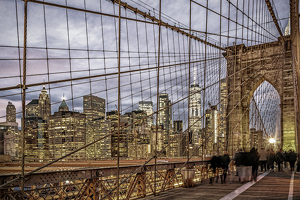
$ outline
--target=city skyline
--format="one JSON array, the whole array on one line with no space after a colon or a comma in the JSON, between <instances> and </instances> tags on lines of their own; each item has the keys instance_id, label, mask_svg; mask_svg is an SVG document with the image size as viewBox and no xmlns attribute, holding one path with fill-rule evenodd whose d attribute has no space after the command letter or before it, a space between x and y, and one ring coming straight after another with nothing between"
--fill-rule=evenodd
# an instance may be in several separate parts
<instances>
[{"instance_id":1,"label":"city skyline","mask_svg":"<svg viewBox=\"0 0 300 200\"><path fill-rule=\"evenodd\" d=\"M27 156L43 160L43 157L52 157L57 158L67 154L73 150L93 141L108 134L114 130L108 127L116 127L112 124L118 122L113 118L117 119L116 110L105 111L105 99L91 95L85 95L82 99L84 108L82 113L70 110L65 97L62 100L57 110L51 109L47 91L44 86L40 92L39 99L32 99L26 106L26 117L25 121L27 125L27 130L31 132L26 133L25 138L28 144L26 146ZM186 137L182 136L176 136L178 130L184 131L182 120L174 120L174 125L172 119L172 103L165 92L160 95L160 107L165 109L161 114L158 121L159 131L159 141L161 141L157 148L161 149L172 140L174 144L166 150L166 155L178 156L185 154L178 152L183 150L182 146ZM108 157L113 156L113 146L115 140L111 138L96 148L96 144L87 148L84 154L74 154L71 159L87 157L86 159L101 156ZM197 117L197 119L192 117L193 123L200 124L200 126L194 127L191 124L191 129L199 135L199 138L195 138L191 140L199 147L201 124L201 116L198 116L200 112L201 106L200 94L196 96L201 91L200 88L194 91L195 85L191 85L192 93L191 104L191 115ZM147 125L148 129L142 129L146 133L145 137L150 137L150 131L155 133L154 127L155 121L151 120L149 121L147 115L152 115L153 111L153 103L150 101L139 101L139 108L145 110L134 110L130 112L133 114L139 112L146 112L142 118ZM152 139L145 144L142 151L137 149L133 152L144 152L151 149L149 145L154 146L152 134ZM82 130L75 128L80 125L72 126L63 123L74 119L77 125L77 119L79 124L85 124ZM73 128L77 129L76 135L81 132L82 138L78 140L75 146L73 144L77 139L67 139L74 136ZM120 113L121 121L128 121L124 117L132 115L128 113ZM122 156L131 157L134 155L126 147L126 153ZM10 113L13 104L10 101L7 106ZM65 143L74 146L59 146ZM34 139L34 135L38 135L38 140ZM128 140L125 145L129 145L131 140ZM103 130L103 125L109 128ZM133 142L140 138L140 135L137 139L133 138ZM112 153L102 153L104 151ZM127 123L135 123L129 121ZM100 148L100 151L95 151ZM181 121L180 125L177 123ZM50 113L52 110L53 114Z\"/></svg>"}]
</instances>

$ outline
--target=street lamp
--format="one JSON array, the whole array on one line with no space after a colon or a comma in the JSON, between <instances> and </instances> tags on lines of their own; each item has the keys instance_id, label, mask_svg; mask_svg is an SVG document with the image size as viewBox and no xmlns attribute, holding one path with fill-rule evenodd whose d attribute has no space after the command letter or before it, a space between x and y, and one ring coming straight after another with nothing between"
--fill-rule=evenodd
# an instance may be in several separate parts
<instances>
[{"instance_id":1,"label":"street lamp","mask_svg":"<svg viewBox=\"0 0 300 200\"><path fill-rule=\"evenodd\" d=\"M269 143L274 144L275 143L275 139L274 138L270 138L269 141Z\"/></svg>"},{"instance_id":2,"label":"street lamp","mask_svg":"<svg viewBox=\"0 0 300 200\"><path fill-rule=\"evenodd\" d=\"M275 148L275 144L276 140L273 138L269 138L269 143L271 144L270 147L271 148Z\"/></svg>"}]
</instances>

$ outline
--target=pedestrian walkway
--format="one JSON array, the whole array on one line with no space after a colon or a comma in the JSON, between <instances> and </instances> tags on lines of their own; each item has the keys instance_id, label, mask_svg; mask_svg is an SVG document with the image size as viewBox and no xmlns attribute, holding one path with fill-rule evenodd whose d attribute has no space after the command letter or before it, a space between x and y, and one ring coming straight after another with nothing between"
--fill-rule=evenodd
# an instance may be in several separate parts
<instances>
[{"instance_id":1,"label":"pedestrian walkway","mask_svg":"<svg viewBox=\"0 0 300 200\"><path fill-rule=\"evenodd\" d=\"M191 188L178 188L164 192L155 197L153 195L143 198L143 200L148 200L152 199L159 200L193 200L191 199L200 200L223 200L227 199L244 200L258 200L256 199L265 200L300 200L300 172L294 174L294 179L291 178L293 173L285 169L283 172L260 173L259 181L255 182L250 182L242 184L238 182L238 176L232 176L233 180L232 181L228 180L227 184L215 183L210 186L208 180L203 181L202 183L198 184Z\"/></svg>"}]
</instances>

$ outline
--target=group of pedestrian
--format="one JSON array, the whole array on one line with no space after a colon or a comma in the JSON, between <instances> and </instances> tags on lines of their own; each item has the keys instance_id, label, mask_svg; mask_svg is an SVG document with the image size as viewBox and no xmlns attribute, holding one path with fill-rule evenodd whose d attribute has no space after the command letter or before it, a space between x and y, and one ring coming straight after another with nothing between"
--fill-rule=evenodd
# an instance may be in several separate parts
<instances>
[{"instance_id":1,"label":"group of pedestrian","mask_svg":"<svg viewBox=\"0 0 300 200\"><path fill-rule=\"evenodd\" d=\"M226 183L226 179L229 165L230 161L230 158L227 152L225 151L223 156L218 156L218 154L215 154L212 158L210 162L212 171L214 173L216 173L217 168L220 169L222 169L222 174L220 176L221 180L221 184ZM213 184L214 180L214 177L210 177L210 184ZM219 176L216 177L216 182L218 182Z\"/></svg>"},{"instance_id":2,"label":"group of pedestrian","mask_svg":"<svg viewBox=\"0 0 300 200\"><path fill-rule=\"evenodd\" d=\"M257 150L258 149L253 148L249 151L251 152L246 152L241 150L235 154L234 159L236 166L236 167L245 166L250 166L252 167L252 171L251 172L253 180L256 181L258 172L259 161L260 155ZM239 171L237 169L237 175L241 175Z\"/></svg>"},{"instance_id":3,"label":"group of pedestrian","mask_svg":"<svg viewBox=\"0 0 300 200\"><path fill-rule=\"evenodd\" d=\"M297 160L297 155L294 151L290 150L289 152L283 152L283 150L281 149L275 153L272 149L265 151L263 147L260 153L260 157L259 162L261 169L262 172L267 170L273 172L274 170L274 164L276 164L278 168L278 172L279 172L283 171L282 167L284 163L284 167L287 168L287 163L289 163L291 171L294 171L294 167ZM299 169L299 168L300 167L296 168Z\"/></svg>"},{"instance_id":4,"label":"group of pedestrian","mask_svg":"<svg viewBox=\"0 0 300 200\"><path fill-rule=\"evenodd\" d=\"M221 184L226 183L226 177L228 172L229 164L234 162L237 168L241 166L252 166L252 177L255 182L258 174L258 167L260 166L262 172L267 171L274 172L275 164L276 164L278 168L278 172L283 171L283 164L286 169L287 167L287 163L289 163L291 171L294 171L294 167L298 157L297 171L300 171L300 154L297 158L297 154L292 150L285 152L281 149L275 153L272 148L266 151L263 147L259 153L256 148L252 148L249 153L242 150L237 151L231 160L227 152L224 152L224 155L220 156L217 153L213 156L210 162L212 171L214 174L217 172L217 168L223 172L220 174ZM214 177L210 177L210 184L213 184L214 180ZM216 177L216 182L218 182L219 176Z\"/></svg>"}]
</instances>

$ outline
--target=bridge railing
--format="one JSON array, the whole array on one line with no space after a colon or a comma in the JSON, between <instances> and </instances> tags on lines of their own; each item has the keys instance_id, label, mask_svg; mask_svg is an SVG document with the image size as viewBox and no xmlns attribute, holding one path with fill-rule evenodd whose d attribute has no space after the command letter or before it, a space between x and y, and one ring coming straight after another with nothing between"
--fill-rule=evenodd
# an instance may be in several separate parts
<instances>
[{"instance_id":1,"label":"bridge railing","mask_svg":"<svg viewBox=\"0 0 300 200\"><path fill-rule=\"evenodd\" d=\"M117 195L116 184L117 186L116 167L102 167L98 168L72 169L55 171L41 172L34 174L25 181L24 199L110 199L116 199ZM188 187L195 183L202 181L216 175L209 171L209 161L192 161L188 163L183 162L165 163L157 164L156 185L154 181L155 177L154 168L154 164L147 165L142 168L139 166L124 166L119 168L121 185L119 191L119 199L133 199L152 195L156 190L156 195L166 190L185 186ZM22 199L22 194L19 181L14 184L1 190L0 199ZM0 177L2 184L18 176L20 174L7 174ZM189 180L183 176L184 171L192 171L192 175Z\"/></svg>"}]
</instances>

